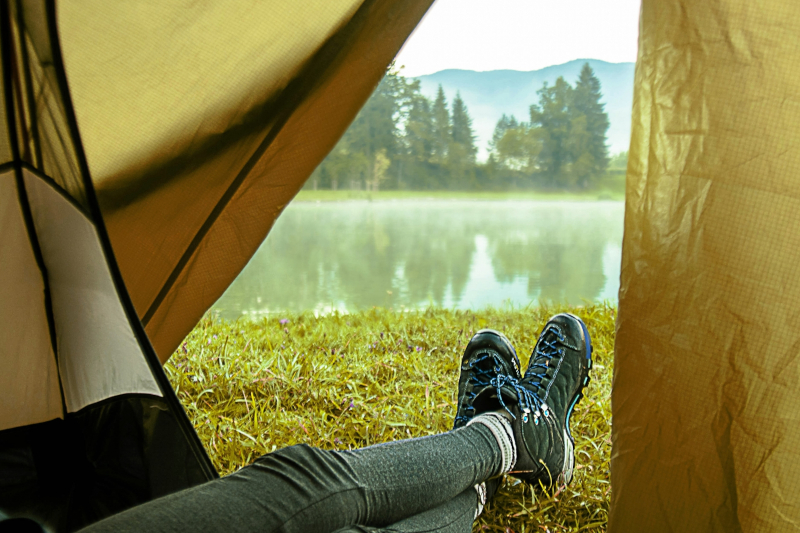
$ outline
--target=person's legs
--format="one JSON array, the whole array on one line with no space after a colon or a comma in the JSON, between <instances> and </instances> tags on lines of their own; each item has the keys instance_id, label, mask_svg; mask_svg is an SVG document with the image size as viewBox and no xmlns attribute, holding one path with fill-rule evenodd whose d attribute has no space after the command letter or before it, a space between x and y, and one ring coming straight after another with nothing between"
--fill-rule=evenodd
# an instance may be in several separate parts
<instances>
[{"instance_id":1,"label":"person's legs","mask_svg":"<svg viewBox=\"0 0 800 533\"><path fill-rule=\"evenodd\" d=\"M301 445L283 449L262 457L252 464L227 477L153 501L108 518L83 530L88 533L139 531L169 532L188 531L316 531L321 533L355 525L364 528L392 527L396 531L449 531L474 518L477 501L474 485L510 470L516 461L515 437L509 420L497 414L475 415L503 406L502 400L491 400L493 391L499 394L509 373L515 383L519 376L518 363L513 348L501 334L487 330L475 335L468 345L462 360L458 394L457 429L444 434L383 444L352 451L325 451Z\"/></svg>"},{"instance_id":2,"label":"person's legs","mask_svg":"<svg viewBox=\"0 0 800 533\"><path fill-rule=\"evenodd\" d=\"M503 465L508 463L493 431L480 423L443 434L383 444L352 451L328 451L297 445L265 455L252 464L224 478L155 500L106 519L82 530L87 533L142 531L163 532L194 531L272 531L325 532L356 524L372 527L388 526L456 499L460 502L452 504L459 510L464 509L469 496L458 497L476 484L500 473ZM476 496L470 504L474 518Z\"/></svg>"}]
</instances>

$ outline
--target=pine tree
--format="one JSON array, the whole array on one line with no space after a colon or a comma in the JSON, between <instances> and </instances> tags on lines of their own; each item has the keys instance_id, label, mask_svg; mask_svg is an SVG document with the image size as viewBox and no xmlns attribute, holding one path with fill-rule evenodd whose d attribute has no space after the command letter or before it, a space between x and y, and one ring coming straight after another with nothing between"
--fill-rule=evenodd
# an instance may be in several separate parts
<instances>
[{"instance_id":1,"label":"pine tree","mask_svg":"<svg viewBox=\"0 0 800 533\"><path fill-rule=\"evenodd\" d=\"M419 162L429 162L432 156L434 145L434 121L430 101L419 93L413 95L410 99L405 127L405 140L408 157L413 160ZM418 87L420 81L415 81Z\"/></svg>"},{"instance_id":2,"label":"pine tree","mask_svg":"<svg viewBox=\"0 0 800 533\"><path fill-rule=\"evenodd\" d=\"M377 183L375 174L376 158L381 153L380 157L391 161L397 158L399 150L400 133L398 129L400 95L405 80L394 71L389 71L361 110L348 131L351 150L359 155L355 166L358 170L358 176L351 176L351 181L357 181L367 189Z\"/></svg>"},{"instance_id":3,"label":"pine tree","mask_svg":"<svg viewBox=\"0 0 800 533\"><path fill-rule=\"evenodd\" d=\"M604 105L600 101L602 97L600 82L589 65L585 63L577 80L571 99L570 112L572 127L572 144L571 148L573 163L573 180L579 187L584 187L605 173L609 162L608 149L606 145L606 136L609 125L608 115L604 110Z\"/></svg>"},{"instance_id":4,"label":"pine tree","mask_svg":"<svg viewBox=\"0 0 800 533\"><path fill-rule=\"evenodd\" d=\"M545 183L550 186L562 186L569 185L569 175L570 153L569 149L570 123L569 105L573 88L560 76L552 87L545 83L537 93L539 97L539 104L531 106L530 111L531 123L540 142L541 149L538 155L538 163L539 171Z\"/></svg>"},{"instance_id":5,"label":"pine tree","mask_svg":"<svg viewBox=\"0 0 800 533\"><path fill-rule=\"evenodd\" d=\"M452 144L457 146L462 164L474 164L477 151L475 144L475 136L472 127L472 120L469 115L467 107L459 93L457 93L452 105Z\"/></svg>"},{"instance_id":6,"label":"pine tree","mask_svg":"<svg viewBox=\"0 0 800 533\"><path fill-rule=\"evenodd\" d=\"M420 82L416 80L408 84L409 94L407 98L407 108L404 139L406 154L401 164L401 169L398 175L398 188L409 187L416 189L430 188L432 184L438 181L432 174L432 161L435 140L434 133L434 124L431 101L420 93Z\"/></svg>"},{"instance_id":7,"label":"pine tree","mask_svg":"<svg viewBox=\"0 0 800 533\"><path fill-rule=\"evenodd\" d=\"M457 93L452 106L452 134L448 151L447 167L449 172L448 187L456 189L466 189L473 188L475 184L475 162L477 150L475 143L475 137L472 127L472 120L469 115L467 107L459 93Z\"/></svg>"},{"instance_id":8,"label":"pine tree","mask_svg":"<svg viewBox=\"0 0 800 533\"><path fill-rule=\"evenodd\" d=\"M352 187L377 189L381 181L387 181L389 174L394 168L393 162L401 155L402 137L398 124L406 80L395 71L391 67L360 111L351 125L331 152L317 168L311 178L312 182L326 188L334 189Z\"/></svg>"},{"instance_id":9,"label":"pine tree","mask_svg":"<svg viewBox=\"0 0 800 533\"><path fill-rule=\"evenodd\" d=\"M433 118L433 129L432 162L441 164L445 164L450 143L452 129L450 116L444 91L440 83L436 98L434 101L432 110Z\"/></svg>"},{"instance_id":10,"label":"pine tree","mask_svg":"<svg viewBox=\"0 0 800 533\"><path fill-rule=\"evenodd\" d=\"M490 155L495 157L496 160L499 156L498 149L498 145L505 134L508 130L518 127L518 122L514 115L508 116L503 114L497 123L493 133L492 138L489 142L489 149Z\"/></svg>"}]
</instances>

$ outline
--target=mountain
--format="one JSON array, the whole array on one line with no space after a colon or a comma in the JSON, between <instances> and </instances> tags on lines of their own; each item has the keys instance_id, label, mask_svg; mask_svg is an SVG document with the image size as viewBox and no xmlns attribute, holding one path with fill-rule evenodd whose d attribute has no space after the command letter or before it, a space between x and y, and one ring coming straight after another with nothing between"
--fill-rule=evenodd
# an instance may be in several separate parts
<instances>
[{"instance_id":1,"label":"mountain","mask_svg":"<svg viewBox=\"0 0 800 533\"><path fill-rule=\"evenodd\" d=\"M529 105L538 102L537 92L546 80L551 86L560 75L573 86L584 63L588 62L600 81L605 109L609 116L610 126L607 139L610 154L628 150L629 141L633 90L634 63L610 63L593 59L580 59L530 72L502 70L481 72L451 69L417 77L421 82L421 92L433 100L440 83L450 103L458 90L467 105L477 137L480 158L485 160L488 144L497 122L503 113L514 116L521 121L529 121Z\"/></svg>"}]
</instances>

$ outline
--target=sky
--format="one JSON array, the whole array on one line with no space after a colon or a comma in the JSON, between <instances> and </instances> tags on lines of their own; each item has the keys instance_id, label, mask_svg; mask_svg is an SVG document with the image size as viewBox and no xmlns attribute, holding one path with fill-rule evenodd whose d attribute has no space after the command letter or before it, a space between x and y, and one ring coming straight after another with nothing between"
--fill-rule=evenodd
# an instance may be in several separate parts
<instances>
[{"instance_id":1,"label":"sky","mask_svg":"<svg viewBox=\"0 0 800 533\"><path fill-rule=\"evenodd\" d=\"M463 69L481 71L506 69L528 71L583 58L599 59L609 62L634 62L636 57L640 0L437 0L396 57L396 65L405 67L401 72L406 76L418 76L446 69Z\"/></svg>"}]
</instances>

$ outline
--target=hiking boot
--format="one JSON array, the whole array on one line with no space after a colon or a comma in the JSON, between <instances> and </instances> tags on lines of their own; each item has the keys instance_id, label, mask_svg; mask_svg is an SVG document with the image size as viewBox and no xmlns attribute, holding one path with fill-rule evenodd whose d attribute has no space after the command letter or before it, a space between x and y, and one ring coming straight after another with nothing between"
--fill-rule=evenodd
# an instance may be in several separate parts
<instances>
[{"instance_id":1,"label":"hiking boot","mask_svg":"<svg viewBox=\"0 0 800 533\"><path fill-rule=\"evenodd\" d=\"M563 313L552 317L545 326L534 348L527 370L517 386L518 402L514 409L515 418L512 423L517 447L517 463L510 474L527 482L562 489L571 481L574 467L574 441L570 428L570 417L576 404L583 397L582 390L588 383L592 349L588 331L584 323L574 315Z\"/></svg>"},{"instance_id":2,"label":"hiking boot","mask_svg":"<svg viewBox=\"0 0 800 533\"><path fill-rule=\"evenodd\" d=\"M516 403L516 393L505 385L509 378L515 381L521 378L519 360L511 343L499 332L489 329L485 329L477 332L467 345L462 360L458 387L457 410L453 429L466 426L469 421L477 415L486 412L505 408L510 413L510 407Z\"/></svg>"}]
</instances>

